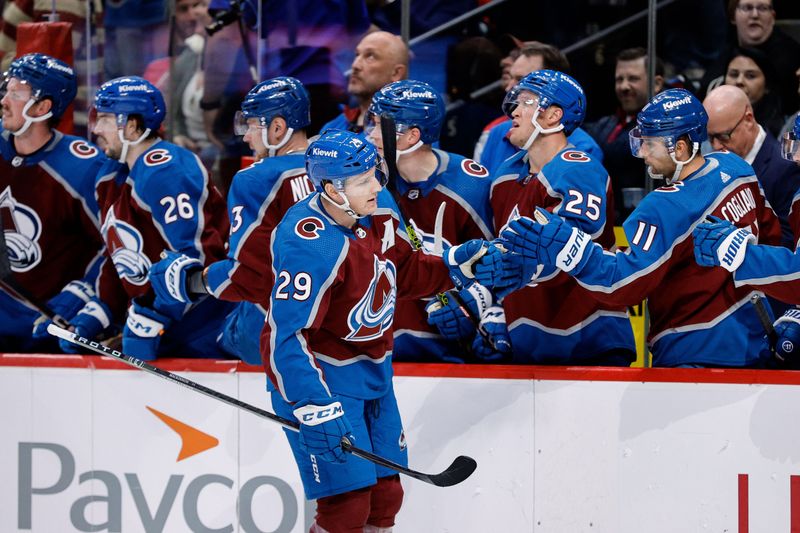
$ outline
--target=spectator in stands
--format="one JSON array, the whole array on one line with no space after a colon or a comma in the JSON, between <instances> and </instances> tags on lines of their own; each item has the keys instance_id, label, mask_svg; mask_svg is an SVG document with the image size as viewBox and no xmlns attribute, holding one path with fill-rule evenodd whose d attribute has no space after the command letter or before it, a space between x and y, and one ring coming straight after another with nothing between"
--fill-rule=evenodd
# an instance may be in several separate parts
<instances>
[{"instance_id":1,"label":"spectator in stands","mask_svg":"<svg viewBox=\"0 0 800 533\"><path fill-rule=\"evenodd\" d=\"M623 50L617 55L615 73L615 91L619 106L615 114L603 117L595 122L585 125L586 130L600 146L604 155L603 163L610 175L613 185L617 224L621 224L635 208L644 192L646 183L646 167L642 159L631 157L628 134L636 125L636 117L638 113L647 102L649 89L648 74L649 69L646 49L640 47ZM656 63L655 94L663 89L664 65L658 58Z\"/></svg>"},{"instance_id":2,"label":"spectator in stands","mask_svg":"<svg viewBox=\"0 0 800 533\"><path fill-rule=\"evenodd\" d=\"M728 0L728 18L735 26L736 32L717 62L706 70L702 85L708 91L719 85L726 72L733 50L738 47L757 48L768 57L777 76L776 83L784 111L798 109L797 82L793 75L800 66L800 44L781 30L775 26L776 13L771 0Z\"/></svg>"},{"instance_id":3,"label":"spectator in stands","mask_svg":"<svg viewBox=\"0 0 800 533\"><path fill-rule=\"evenodd\" d=\"M548 69L568 73L570 69L568 60L564 54L554 46L536 41L530 41L523 44L519 51L519 55L511 65L509 72L509 82L505 89L507 91L514 87L518 82L528 74L537 70ZM494 175L496 171L505 160L516 153L517 149L509 140L508 135L511 128L511 121L509 117L503 116L485 126L483 132L475 147L474 158L490 171L490 175ZM582 151L602 162L603 156L602 151L595 141L581 128L576 128L568 138L569 142Z\"/></svg>"},{"instance_id":4,"label":"spectator in stands","mask_svg":"<svg viewBox=\"0 0 800 533\"><path fill-rule=\"evenodd\" d=\"M106 9L104 13L105 41L105 56L104 61L105 79L134 75L140 76L144 73L146 66L156 58L167 56L169 35L167 20L167 6L165 0L119 0L112 2L105 2Z\"/></svg>"},{"instance_id":5,"label":"spectator in stands","mask_svg":"<svg viewBox=\"0 0 800 533\"><path fill-rule=\"evenodd\" d=\"M372 100L372 96L386 84L408 78L409 52L406 45L399 36L383 31L368 33L357 45L348 83L348 91L352 102L344 106L342 114L323 126L320 131L328 129L343 129L359 133L363 130L365 116Z\"/></svg>"},{"instance_id":6,"label":"spectator in stands","mask_svg":"<svg viewBox=\"0 0 800 533\"><path fill-rule=\"evenodd\" d=\"M782 158L780 145L776 138L759 123L746 93L738 87L724 85L711 91L702 103L708 114L708 133L709 141L715 150L727 150L740 156L752 166L769 202L778 216L781 224L783 245L794 249L794 240L788 219L792 198L800 188L800 167Z\"/></svg>"},{"instance_id":7,"label":"spectator in stands","mask_svg":"<svg viewBox=\"0 0 800 533\"><path fill-rule=\"evenodd\" d=\"M756 120L775 136L779 135L786 118L782 110L781 101L775 81L775 75L772 65L767 57L757 49L743 48L736 50L729 61L724 81L725 85L735 85L744 91L752 105Z\"/></svg>"}]
</instances>

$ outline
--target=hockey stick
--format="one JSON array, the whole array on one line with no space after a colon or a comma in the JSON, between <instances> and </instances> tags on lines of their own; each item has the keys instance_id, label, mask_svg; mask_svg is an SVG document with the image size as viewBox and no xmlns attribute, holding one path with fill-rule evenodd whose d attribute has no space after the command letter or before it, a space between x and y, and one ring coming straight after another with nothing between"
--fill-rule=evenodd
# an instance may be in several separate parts
<instances>
[{"instance_id":1,"label":"hockey stick","mask_svg":"<svg viewBox=\"0 0 800 533\"><path fill-rule=\"evenodd\" d=\"M750 302L754 305L760 322L768 338L770 350L773 356L781 362L785 362L784 358L777 354L775 347L778 339L773 323L765 306L760 295L755 293L750 299Z\"/></svg>"},{"instance_id":2,"label":"hockey stick","mask_svg":"<svg viewBox=\"0 0 800 533\"><path fill-rule=\"evenodd\" d=\"M396 181L399 175L397 164L396 131L396 124L394 118L386 112L380 115L380 125L384 158L386 162L389 175L387 186L396 203L404 222L406 231L413 246L418 250L422 248L422 241L419 237L413 225L402 211L399 194L396 187ZM463 310L478 332L491 347L497 350L497 347L492 339L487 336L480 327L480 320L473 313L457 291L447 291L436 296L446 306L448 297L452 297ZM439 213L443 214L443 203L436 215L438 223ZM441 240L441 235L437 235L436 239Z\"/></svg>"},{"instance_id":3,"label":"hockey stick","mask_svg":"<svg viewBox=\"0 0 800 533\"><path fill-rule=\"evenodd\" d=\"M8 250L2 220L0 216L0 289L7 293L10 297L27 306L36 310L44 317L63 328L67 328L71 325L58 314L53 312L46 304L38 302L36 298L31 295L15 280L8 255Z\"/></svg>"},{"instance_id":4,"label":"hockey stick","mask_svg":"<svg viewBox=\"0 0 800 533\"><path fill-rule=\"evenodd\" d=\"M80 336L75 333L51 324L47 331L52 335L104 355L110 356L136 368L187 388L211 398L241 409L255 415L278 423L290 430L299 431L298 423L241 401L178 375L151 365L143 361ZM367 451L354 446L344 437L341 442L342 450L369 461L430 484L441 487L456 485L469 477L477 467L476 460L466 456L458 456L448 468L437 474L427 474L410 469Z\"/></svg>"}]
</instances>

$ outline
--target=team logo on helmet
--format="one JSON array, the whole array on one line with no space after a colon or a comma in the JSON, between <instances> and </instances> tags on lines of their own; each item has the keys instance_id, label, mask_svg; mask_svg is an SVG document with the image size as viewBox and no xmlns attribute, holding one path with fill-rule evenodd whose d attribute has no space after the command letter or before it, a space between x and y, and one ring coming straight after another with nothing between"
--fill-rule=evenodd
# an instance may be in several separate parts
<instances>
[{"instance_id":1,"label":"team logo on helmet","mask_svg":"<svg viewBox=\"0 0 800 533\"><path fill-rule=\"evenodd\" d=\"M0 217L2 217L4 234L8 251L9 261L11 269L16 272L25 272L30 270L40 263L42 258L41 248L38 243L42 228L41 220L35 210L29 206L18 202L12 194L9 186L0 195Z\"/></svg>"},{"instance_id":2,"label":"team logo on helmet","mask_svg":"<svg viewBox=\"0 0 800 533\"><path fill-rule=\"evenodd\" d=\"M461 168L463 172L471 176L480 177L485 177L489 175L488 169L487 169L479 163L471 159L464 159L461 163Z\"/></svg>"},{"instance_id":3,"label":"team logo on helmet","mask_svg":"<svg viewBox=\"0 0 800 533\"><path fill-rule=\"evenodd\" d=\"M315 217L307 217L299 220L295 227L295 233L302 238L307 240L311 240L319 238L319 231L325 228L323 221Z\"/></svg>"},{"instance_id":4,"label":"team logo on helmet","mask_svg":"<svg viewBox=\"0 0 800 533\"><path fill-rule=\"evenodd\" d=\"M82 159L90 159L98 155L99 153L98 149L90 145L86 142L81 140L75 140L70 143L69 148L70 152L75 156Z\"/></svg>"},{"instance_id":5,"label":"team logo on helmet","mask_svg":"<svg viewBox=\"0 0 800 533\"><path fill-rule=\"evenodd\" d=\"M344 339L359 342L380 338L392 325L396 300L396 267L390 260L381 260L374 255L374 275L368 289L362 298L350 311L348 315L348 325L351 331Z\"/></svg>"},{"instance_id":6,"label":"team logo on helmet","mask_svg":"<svg viewBox=\"0 0 800 533\"><path fill-rule=\"evenodd\" d=\"M143 252L144 245L142 235L136 228L121 220L117 219L112 208L108 213L101 229L117 273L120 278L139 286L144 285L147 281L147 275L151 265L151 261Z\"/></svg>"}]
</instances>

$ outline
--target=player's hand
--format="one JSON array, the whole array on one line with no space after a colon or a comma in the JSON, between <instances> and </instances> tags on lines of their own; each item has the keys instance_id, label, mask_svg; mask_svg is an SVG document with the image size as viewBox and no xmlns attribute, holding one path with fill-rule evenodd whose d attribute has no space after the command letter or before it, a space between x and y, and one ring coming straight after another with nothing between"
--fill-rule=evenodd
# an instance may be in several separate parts
<instances>
[{"instance_id":1,"label":"player's hand","mask_svg":"<svg viewBox=\"0 0 800 533\"><path fill-rule=\"evenodd\" d=\"M153 360L157 358L161 336L171 324L171 319L150 308L142 306L134 299L128 310L127 320L123 332L123 353L142 360Z\"/></svg>"},{"instance_id":2,"label":"player's hand","mask_svg":"<svg viewBox=\"0 0 800 533\"><path fill-rule=\"evenodd\" d=\"M481 362L494 363L499 362L506 358L511 352L511 343L509 335L504 311L501 306L496 304L488 306L481 314L479 327L480 334L476 335L472 345L473 353Z\"/></svg>"},{"instance_id":3,"label":"player's hand","mask_svg":"<svg viewBox=\"0 0 800 533\"><path fill-rule=\"evenodd\" d=\"M535 214L537 221L527 217L521 217L510 222L505 229L501 231L500 238L503 245L508 251L519 254L524 261L537 263L535 265L555 266L566 272L578 273L583 268L586 249L591 242L590 236L569 224L560 217L538 207ZM535 271L534 266L528 265L526 271L531 272Z\"/></svg>"},{"instance_id":4,"label":"player's hand","mask_svg":"<svg viewBox=\"0 0 800 533\"><path fill-rule=\"evenodd\" d=\"M47 302L47 307L56 315L69 322L81 308L95 296L94 290L88 283L81 281L72 281L65 286L62 291ZM51 338L46 328L52 321L43 316L34 321L33 332L33 337L37 342Z\"/></svg>"},{"instance_id":5,"label":"player's hand","mask_svg":"<svg viewBox=\"0 0 800 533\"><path fill-rule=\"evenodd\" d=\"M70 321L73 331L80 336L90 340L94 339L110 326L111 320L111 314L109 309L103 302L96 298L94 298L84 306ZM80 353L81 347L73 343L63 339L59 339L59 346L62 351L66 353Z\"/></svg>"},{"instance_id":6,"label":"player's hand","mask_svg":"<svg viewBox=\"0 0 800 533\"><path fill-rule=\"evenodd\" d=\"M436 327L445 338L452 341L456 341L466 338L471 338L477 330L465 311L451 294L445 293L443 298L437 298L430 301L426 306L429 324Z\"/></svg>"},{"instance_id":7,"label":"player's hand","mask_svg":"<svg viewBox=\"0 0 800 533\"><path fill-rule=\"evenodd\" d=\"M333 397L323 399L306 399L296 404L293 413L300 423L299 442L302 449L308 453L328 462L339 463L344 463L348 457L341 446L342 438L346 438L352 443L355 439L349 422L346 417L342 406L337 397Z\"/></svg>"},{"instance_id":8,"label":"player's hand","mask_svg":"<svg viewBox=\"0 0 800 533\"><path fill-rule=\"evenodd\" d=\"M775 357L782 363L792 368L796 368L800 362L800 309L796 308L791 308L786 311L783 316L776 320L774 324L776 335L776 340L774 348Z\"/></svg>"},{"instance_id":9,"label":"player's hand","mask_svg":"<svg viewBox=\"0 0 800 533\"><path fill-rule=\"evenodd\" d=\"M748 243L757 241L749 228L738 228L731 223L710 215L707 219L711 221L698 224L693 231L694 247L694 253L696 261L699 265L709 267L720 266L733 273L741 265L744 260Z\"/></svg>"},{"instance_id":10,"label":"player's hand","mask_svg":"<svg viewBox=\"0 0 800 533\"><path fill-rule=\"evenodd\" d=\"M165 250L161 254L162 259L153 265L147 273L156 298L153 306L159 309L173 307L177 304L186 304L194 301L189 290L189 276L196 271L202 270L203 266L199 260L177 252Z\"/></svg>"},{"instance_id":11,"label":"player's hand","mask_svg":"<svg viewBox=\"0 0 800 533\"><path fill-rule=\"evenodd\" d=\"M497 247L495 243L477 239L473 239L462 244L448 248L443 255L443 259L450 271L450 275L456 288L461 288L469 284L471 280L477 279L479 283L485 282L490 286L495 275L495 271L502 268L502 250Z\"/></svg>"}]
</instances>

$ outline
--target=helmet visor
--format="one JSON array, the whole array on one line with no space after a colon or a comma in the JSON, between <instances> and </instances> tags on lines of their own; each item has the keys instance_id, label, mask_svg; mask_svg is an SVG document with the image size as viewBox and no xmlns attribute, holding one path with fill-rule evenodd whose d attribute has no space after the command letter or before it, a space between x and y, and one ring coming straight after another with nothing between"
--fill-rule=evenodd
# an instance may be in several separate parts
<instances>
[{"instance_id":1,"label":"helmet visor","mask_svg":"<svg viewBox=\"0 0 800 533\"><path fill-rule=\"evenodd\" d=\"M783 158L800 164L800 139L793 131L789 131L783 134L781 141L781 152Z\"/></svg>"},{"instance_id":2,"label":"helmet visor","mask_svg":"<svg viewBox=\"0 0 800 533\"><path fill-rule=\"evenodd\" d=\"M644 158L646 154L658 156L668 154L668 147L672 145L672 138L659 136L644 136L638 127L629 132L629 142L631 154L638 158Z\"/></svg>"},{"instance_id":3,"label":"helmet visor","mask_svg":"<svg viewBox=\"0 0 800 533\"><path fill-rule=\"evenodd\" d=\"M539 104L539 96L532 92L517 85L506 94L502 106L502 110L505 115L511 118L516 109L521 105L538 108Z\"/></svg>"},{"instance_id":4,"label":"helmet visor","mask_svg":"<svg viewBox=\"0 0 800 533\"><path fill-rule=\"evenodd\" d=\"M372 111L367 113L364 124L364 135L369 139L379 138L382 135L380 127L380 116L376 113ZM396 136L400 136L410 130L410 126L403 124L395 123Z\"/></svg>"}]
</instances>

